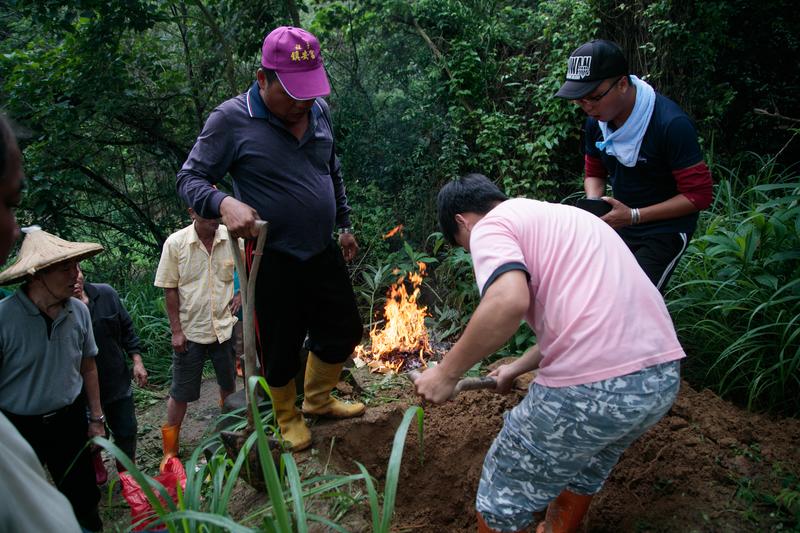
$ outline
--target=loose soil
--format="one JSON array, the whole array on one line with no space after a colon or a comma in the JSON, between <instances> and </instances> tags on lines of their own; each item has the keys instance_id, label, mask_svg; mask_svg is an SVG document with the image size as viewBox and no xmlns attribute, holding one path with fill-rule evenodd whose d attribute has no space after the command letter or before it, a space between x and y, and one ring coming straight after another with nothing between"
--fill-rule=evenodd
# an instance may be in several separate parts
<instances>
[{"instance_id":1,"label":"loose soil","mask_svg":"<svg viewBox=\"0 0 800 533\"><path fill-rule=\"evenodd\" d=\"M711 532L791 530L797 522L785 521L792 514L774 501L787 479L796 485L800 476L800 420L778 419L743 411L707 391L696 391L684 381L678 399L668 415L626 451L601 492L594 499L582 530L588 532L655 532L696 531ZM443 406L424 405L423 463L419 458L420 449L415 424L410 427L404 453L393 526L396 532L475 532L474 498L484 455L502 424L503 414L523 398L526 381L510 394L502 396L486 391L466 392ZM363 419L319 422L311 426L314 439L312 450L295 455L303 475L325 472L355 473L358 460L381 482L385 475L394 435L407 407L417 402L409 385L403 378L390 380L370 378L356 380L356 386L341 385L342 392L367 400L369 408ZM201 399L191 405L181 434L183 450L191 449L213 426L218 410L215 382L204 381ZM166 405L161 402L140 413L139 463L153 474L160 458L160 425ZM111 489L103 507L107 532L122 529L129 523L127 508L116 490ZM262 495L240 482L230 508L232 517L241 518L264 502ZM371 531L366 502L349 507L337 521L352 532ZM315 513L333 511L330 502L316 503Z\"/></svg>"}]
</instances>

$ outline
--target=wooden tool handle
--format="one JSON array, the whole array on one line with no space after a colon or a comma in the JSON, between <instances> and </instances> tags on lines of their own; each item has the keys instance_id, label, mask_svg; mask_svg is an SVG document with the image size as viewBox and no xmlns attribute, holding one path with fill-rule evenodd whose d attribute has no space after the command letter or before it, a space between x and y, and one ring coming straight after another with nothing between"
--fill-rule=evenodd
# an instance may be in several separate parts
<instances>
[{"instance_id":1,"label":"wooden tool handle","mask_svg":"<svg viewBox=\"0 0 800 533\"><path fill-rule=\"evenodd\" d=\"M491 389L495 389L497 385L496 380L491 377L486 376L482 377L465 378L458 381L454 390L453 396L457 395L459 392L467 390Z\"/></svg>"},{"instance_id":2,"label":"wooden tool handle","mask_svg":"<svg viewBox=\"0 0 800 533\"><path fill-rule=\"evenodd\" d=\"M457 396L461 392L466 390L495 389L497 385L496 379L486 376L480 377L464 378L458 381L454 389L451 399ZM413 370L408 373L409 380L415 383L421 374L418 370Z\"/></svg>"}]
</instances>

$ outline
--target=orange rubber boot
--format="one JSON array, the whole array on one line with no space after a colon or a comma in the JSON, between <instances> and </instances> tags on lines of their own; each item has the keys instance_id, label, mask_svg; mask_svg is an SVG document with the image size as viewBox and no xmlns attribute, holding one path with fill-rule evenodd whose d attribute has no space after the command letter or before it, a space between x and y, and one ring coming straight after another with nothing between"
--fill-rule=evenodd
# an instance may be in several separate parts
<instances>
[{"instance_id":1,"label":"orange rubber boot","mask_svg":"<svg viewBox=\"0 0 800 533\"><path fill-rule=\"evenodd\" d=\"M163 457L161 462L159 471L162 472L169 458L177 456L179 452L179 441L180 425L170 425L164 424L162 427L162 437Z\"/></svg>"},{"instance_id":2,"label":"orange rubber boot","mask_svg":"<svg viewBox=\"0 0 800 533\"><path fill-rule=\"evenodd\" d=\"M537 526L536 533L576 533L590 505L593 495L580 495L569 491L565 489L561 493L548 507L545 520Z\"/></svg>"}]
</instances>

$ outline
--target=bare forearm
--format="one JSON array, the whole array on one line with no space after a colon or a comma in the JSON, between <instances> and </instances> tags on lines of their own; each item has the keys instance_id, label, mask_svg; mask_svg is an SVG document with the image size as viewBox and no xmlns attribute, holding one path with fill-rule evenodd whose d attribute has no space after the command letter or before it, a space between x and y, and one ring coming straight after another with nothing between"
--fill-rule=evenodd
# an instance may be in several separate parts
<instances>
[{"instance_id":1,"label":"bare forearm","mask_svg":"<svg viewBox=\"0 0 800 533\"><path fill-rule=\"evenodd\" d=\"M587 198L598 198L605 195L606 182L606 178L591 177L587 176L584 180L584 188Z\"/></svg>"},{"instance_id":2,"label":"bare forearm","mask_svg":"<svg viewBox=\"0 0 800 533\"><path fill-rule=\"evenodd\" d=\"M102 414L102 409L100 400L98 374L95 359L92 357L86 357L82 360L81 367L81 372L84 383L84 388L91 418L99 418Z\"/></svg>"},{"instance_id":3,"label":"bare forearm","mask_svg":"<svg viewBox=\"0 0 800 533\"><path fill-rule=\"evenodd\" d=\"M539 345L533 345L520 357L510 364L515 375L520 375L533 370L537 369L542 359L542 355L538 346Z\"/></svg>"},{"instance_id":4,"label":"bare forearm","mask_svg":"<svg viewBox=\"0 0 800 533\"><path fill-rule=\"evenodd\" d=\"M497 350L511 337L518 328L528 306L529 299L525 274L521 271L511 271L502 275L492 284L470 320L463 335L448 353L440 364L441 370L449 377L455 380L476 363Z\"/></svg>"},{"instance_id":5,"label":"bare forearm","mask_svg":"<svg viewBox=\"0 0 800 533\"><path fill-rule=\"evenodd\" d=\"M640 218L639 223L642 223L675 218L690 214L698 211L697 207L688 198L682 194L677 195L663 202L639 209Z\"/></svg>"},{"instance_id":6,"label":"bare forearm","mask_svg":"<svg viewBox=\"0 0 800 533\"><path fill-rule=\"evenodd\" d=\"M180 321L180 300L179 293L177 288L165 288L165 300L166 308L171 330L173 334L182 332L182 327Z\"/></svg>"}]
</instances>

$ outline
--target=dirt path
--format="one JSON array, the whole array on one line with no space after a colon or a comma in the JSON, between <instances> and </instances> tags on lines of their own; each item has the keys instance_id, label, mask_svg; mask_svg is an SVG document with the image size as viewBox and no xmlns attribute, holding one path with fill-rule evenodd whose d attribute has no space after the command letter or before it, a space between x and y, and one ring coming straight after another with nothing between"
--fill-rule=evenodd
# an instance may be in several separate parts
<instances>
[{"instance_id":1,"label":"dirt path","mask_svg":"<svg viewBox=\"0 0 800 533\"><path fill-rule=\"evenodd\" d=\"M800 421L793 419L774 419L742 411L707 391L697 392L684 382L677 402L668 415L626 452L600 494L594 499L584 530L592 532L700 531L717 532L772 531L791 527L780 519L787 516L767 495L777 496L786 480L796 483L800 475ZM425 406L424 463L419 463L416 430L410 429L403 461L393 530L413 532L474 532L474 499L483 456L501 426L503 413L514 406L525 393L518 391L506 397L480 391L463 393L457 401L441 406ZM363 392L372 404L362 419L314 424L314 451L295 455L303 471L310 473L332 468L342 472L357 472L354 461L362 462L373 476L383 479L394 434L413 395L401 379ZM214 380L204 382L200 401L191 405L182 435L184 445L199 441L218 412ZM160 458L160 425L165 404L160 403L140 414L140 463L153 468ZM247 486L239 488L230 513L238 517L264 500ZM106 508L107 532L127 524L127 509L117 495ZM350 531L369 531L366 507L357 505L341 521Z\"/></svg>"}]
</instances>

